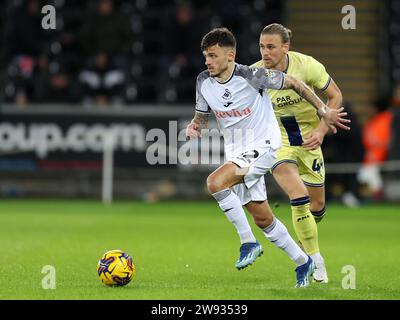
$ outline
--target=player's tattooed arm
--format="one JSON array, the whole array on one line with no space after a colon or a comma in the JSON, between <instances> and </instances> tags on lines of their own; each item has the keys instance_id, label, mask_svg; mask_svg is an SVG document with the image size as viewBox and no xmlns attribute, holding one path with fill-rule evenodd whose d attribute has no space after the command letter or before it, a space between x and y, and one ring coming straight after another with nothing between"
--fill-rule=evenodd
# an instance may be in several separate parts
<instances>
[{"instance_id":1,"label":"player's tattooed arm","mask_svg":"<svg viewBox=\"0 0 400 320\"><path fill-rule=\"evenodd\" d=\"M334 133L338 132L337 131L336 127L346 130L351 128L344 124L350 123L350 120L343 118L348 114L345 112L341 112L345 109L343 107L338 109L331 109L324 104L321 100L304 82L286 74L282 89L291 89L295 91L302 97L305 99L316 108L318 113L324 120Z\"/></svg>"},{"instance_id":2,"label":"player's tattooed arm","mask_svg":"<svg viewBox=\"0 0 400 320\"><path fill-rule=\"evenodd\" d=\"M207 113L196 112L195 115L195 116L191 122L197 124L200 131L203 129L207 129L208 127L209 118L209 114Z\"/></svg>"},{"instance_id":3,"label":"player's tattooed arm","mask_svg":"<svg viewBox=\"0 0 400 320\"><path fill-rule=\"evenodd\" d=\"M195 116L189 125L187 126L186 131L186 139L188 140L194 138L200 138L202 137L201 132L202 129L206 129L208 128L209 114L207 113L195 112Z\"/></svg>"},{"instance_id":4,"label":"player's tattooed arm","mask_svg":"<svg viewBox=\"0 0 400 320\"><path fill-rule=\"evenodd\" d=\"M317 109L319 114L324 111L319 111L322 109L327 108L327 107L320 99L304 82L293 77L288 75L286 75L282 89L291 89L297 92L298 94L309 102Z\"/></svg>"}]
</instances>

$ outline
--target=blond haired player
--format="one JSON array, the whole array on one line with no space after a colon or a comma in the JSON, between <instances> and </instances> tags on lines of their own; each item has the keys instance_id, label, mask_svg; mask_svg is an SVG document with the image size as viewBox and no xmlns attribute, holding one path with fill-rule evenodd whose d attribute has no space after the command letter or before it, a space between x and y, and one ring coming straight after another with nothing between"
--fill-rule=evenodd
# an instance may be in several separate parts
<instances>
[{"instance_id":1,"label":"blond haired player","mask_svg":"<svg viewBox=\"0 0 400 320\"><path fill-rule=\"evenodd\" d=\"M328 282L328 278L323 257L320 253L318 239L317 222L321 221L326 212L324 183L325 173L323 155L320 147L328 130L327 125L319 117L311 104L291 89L278 91L279 90L267 89L274 107L274 111L280 127L282 138L282 147L278 152L278 159L272 168L274 178L289 197L292 208L292 220L295 231L306 253L312 257L315 262L316 266L313 276L315 281ZM280 24L275 23L267 26L262 30L259 41L259 46L262 59L251 67L261 67L278 70L301 80L311 88L316 88L322 91L328 99L327 106L333 109L338 109L342 103L342 96L341 91L326 71L324 66L312 57L298 52L290 51L290 45L291 31Z\"/></svg>"}]
</instances>

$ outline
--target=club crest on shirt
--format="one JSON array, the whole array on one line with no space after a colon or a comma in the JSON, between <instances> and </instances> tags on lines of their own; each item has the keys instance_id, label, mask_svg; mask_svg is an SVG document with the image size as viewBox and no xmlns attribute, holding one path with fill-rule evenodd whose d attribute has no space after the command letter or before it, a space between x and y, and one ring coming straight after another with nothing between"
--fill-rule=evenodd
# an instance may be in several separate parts
<instances>
[{"instance_id":1,"label":"club crest on shirt","mask_svg":"<svg viewBox=\"0 0 400 320\"><path fill-rule=\"evenodd\" d=\"M225 89L225 93L223 94L222 98L226 100L230 99L232 95L228 89Z\"/></svg>"}]
</instances>

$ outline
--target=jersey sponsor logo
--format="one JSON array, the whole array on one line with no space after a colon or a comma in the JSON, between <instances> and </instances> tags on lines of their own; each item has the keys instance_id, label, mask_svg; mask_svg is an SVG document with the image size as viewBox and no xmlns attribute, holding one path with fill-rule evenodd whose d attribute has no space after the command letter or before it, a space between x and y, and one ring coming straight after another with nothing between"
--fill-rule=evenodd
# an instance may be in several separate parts
<instances>
[{"instance_id":1,"label":"jersey sponsor logo","mask_svg":"<svg viewBox=\"0 0 400 320\"><path fill-rule=\"evenodd\" d=\"M223 105L223 106L227 108L232 104L234 103L232 102L227 102L227 103Z\"/></svg>"},{"instance_id":2,"label":"jersey sponsor logo","mask_svg":"<svg viewBox=\"0 0 400 320\"><path fill-rule=\"evenodd\" d=\"M292 100L290 96L285 96L287 97L279 97L276 99L276 103L277 104L273 103L273 107L284 107L289 105L293 105L302 102L303 98L301 97L296 98L298 99L294 99Z\"/></svg>"},{"instance_id":3,"label":"jersey sponsor logo","mask_svg":"<svg viewBox=\"0 0 400 320\"><path fill-rule=\"evenodd\" d=\"M228 100L230 99L232 95L230 91L227 89L225 89L225 92L222 97L223 99Z\"/></svg>"},{"instance_id":4,"label":"jersey sponsor logo","mask_svg":"<svg viewBox=\"0 0 400 320\"><path fill-rule=\"evenodd\" d=\"M240 117L248 115L253 111L249 108L251 107L248 107L243 110L233 109L229 111L215 111L215 114L217 118L223 118Z\"/></svg>"}]
</instances>

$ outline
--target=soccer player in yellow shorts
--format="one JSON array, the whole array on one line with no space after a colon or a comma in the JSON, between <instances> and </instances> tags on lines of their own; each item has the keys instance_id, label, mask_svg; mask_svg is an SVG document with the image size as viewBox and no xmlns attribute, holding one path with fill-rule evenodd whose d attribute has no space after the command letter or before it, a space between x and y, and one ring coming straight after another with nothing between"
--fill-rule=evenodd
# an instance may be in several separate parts
<instances>
[{"instance_id":1,"label":"soccer player in yellow shorts","mask_svg":"<svg viewBox=\"0 0 400 320\"><path fill-rule=\"evenodd\" d=\"M327 283L328 279L324 260L320 253L318 238L317 222L321 221L325 214L325 195L324 184L325 172L323 155L320 147L329 128L324 122L320 120L314 108L305 100L292 90L267 90L273 104L275 114L281 129L282 141L282 147L278 152L278 157L272 168L274 177L280 186L288 196L291 204L293 225L298 238L307 254L311 256L315 262L316 268L313 276L315 281ZM328 107L338 109L343 101L341 91L326 71L322 64L310 56L289 50L290 45L291 31L280 24L275 23L267 26L262 30L259 43L262 60L256 63L251 67L261 67L278 70L301 80L310 87L320 89L328 99Z\"/></svg>"}]
</instances>

